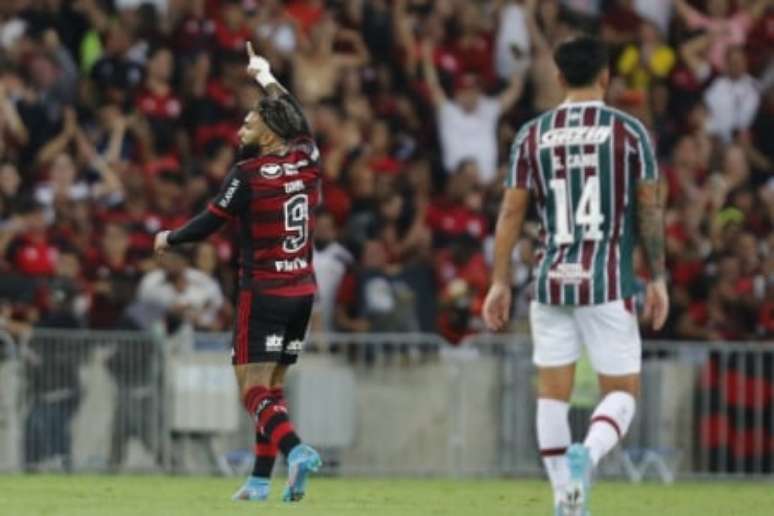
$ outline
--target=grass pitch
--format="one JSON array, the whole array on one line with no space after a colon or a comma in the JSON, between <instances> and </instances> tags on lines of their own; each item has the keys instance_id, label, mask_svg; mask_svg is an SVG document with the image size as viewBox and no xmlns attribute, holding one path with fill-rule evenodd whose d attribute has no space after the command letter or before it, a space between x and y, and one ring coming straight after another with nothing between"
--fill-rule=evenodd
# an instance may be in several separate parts
<instances>
[{"instance_id":1,"label":"grass pitch","mask_svg":"<svg viewBox=\"0 0 774 516\"><path fill-rule=\"evenodd\" d=\"M312 479L307 499L297 504L282 504L280 500L282 481L275 478L271 501L266 503L232 502L228 498L239 485L240 479L145 476L15 476L0 476L0 516L183 516L213 515L364 516L513 516L552 515L547 485L537 480L340 479L336 478ZM755 516L774 515L774 483L680 483L669 487L653 484L635 485L620 483L601 483L594 488L592 508L594 516Z\"/></svg>"}]
</instances>

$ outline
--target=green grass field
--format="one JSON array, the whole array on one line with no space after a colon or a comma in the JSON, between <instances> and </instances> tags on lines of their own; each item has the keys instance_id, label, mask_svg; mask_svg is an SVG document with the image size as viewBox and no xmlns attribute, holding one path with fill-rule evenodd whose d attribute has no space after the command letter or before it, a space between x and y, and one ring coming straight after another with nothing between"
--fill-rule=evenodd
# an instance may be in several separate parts
<instances>
[{"instance_id":1,"label":"green grass field","mask_svg":"<svg viewBox=\"0 0 774 516\"><path fill-rule=\"evenodd\" d=\"M0 476L0 516L190 516L204 515L381 516L492 516L505 515L512 516L551 515L548 490L542 482L530 480L504 480L330 479L313 479L308 498L298 504L289 505L279 502L280 482L275 480L272 502L262 504L230 501L229 497L239 484L239 479L139 476ZM774 484L741 483L682 483L669 487L654 484L634 485L619 483L603 483L594 488L593 516L714 516L774 516Z\"/></svg>"}]
</instances>

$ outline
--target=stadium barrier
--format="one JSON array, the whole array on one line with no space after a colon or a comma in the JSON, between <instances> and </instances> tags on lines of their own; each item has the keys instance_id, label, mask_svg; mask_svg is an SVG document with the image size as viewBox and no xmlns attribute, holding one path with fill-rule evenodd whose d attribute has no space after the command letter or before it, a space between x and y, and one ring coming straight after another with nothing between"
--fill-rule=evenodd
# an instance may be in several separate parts
<instances>
[{"instance_id":1,"label":"stadium barrier","mask_svg":"<svg viewBox=\"0 0 774 516\"><path fill-rule=\"evenodd\" d=\"M18 367L19 363L16 356L16 346L13 338L6 332L0 330L0 472L18 471L20 461L18 443L20 438L18 418L19 414L18 405L19 381Z\"/></svg>"},{"instance_id":2,"label":"stadium barrier","mask_svg":"<svg viewBox=\"0 0 774 516\"><path fill-rule=\"evenodd\" d=\"M39 330L17 343L0 332L0 471L150 471L198 474L243 474L251 469L254 428L241 409L229 358L230 335L181 331L170 339L147 333ZM453 347L436 335L410 334L311 334L302 361L287 375L287 400L300 434L323 452L327 473L346 475L539 475L543 472L534 442L534 374L528 335L476 335ZM710 476L771 476L774 463L774 343L648 342L644 351L642 392L637 415L623 446L604 462L601 473L637 481L651 477L670 483L677 477ZM571 419L574 437L581 438L598 397L595 375L583 360L578 367Z\"/></svg>"},{"instance_id":3,"label":"stadium barrier","mask_svg":"<svg viewBox=\"0 0 774 516\"><path fill-rule=\"evenodd\" d=\"M16 454L17 468L29 471L117 471L123 466L136 471L153 471L160 468L165 439L162 425L163 389L161 384L163 359L157 339L146 333L40 329L33 332L18 344L16 372L19 379L17 419L19 440Z\"/></svg>"}]
</instances>

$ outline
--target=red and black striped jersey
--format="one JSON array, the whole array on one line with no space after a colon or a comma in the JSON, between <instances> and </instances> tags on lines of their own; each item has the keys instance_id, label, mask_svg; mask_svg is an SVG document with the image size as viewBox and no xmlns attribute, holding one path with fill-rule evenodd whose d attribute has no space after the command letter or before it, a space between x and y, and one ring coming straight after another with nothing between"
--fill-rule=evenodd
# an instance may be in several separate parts
<instances>
[{"instance_id":1,"label":"red and black striped jersey","mask_svg":"<svg viewBox=\"0 0 774 516\"><path fill-rule=\"evenodd\" d=\"M316 289L313 267L313 248L311 236L315 226L314 210L321 201L319 152L312 138L303 137L293 141L285 155L264 155L239 162L232 168L219 193L208 206L209 211L219 217L235 221L238 225L240 256L240 287L256 289L265 294L283 296L302 296L314 294Z\"/></svg>"}]
</instances>

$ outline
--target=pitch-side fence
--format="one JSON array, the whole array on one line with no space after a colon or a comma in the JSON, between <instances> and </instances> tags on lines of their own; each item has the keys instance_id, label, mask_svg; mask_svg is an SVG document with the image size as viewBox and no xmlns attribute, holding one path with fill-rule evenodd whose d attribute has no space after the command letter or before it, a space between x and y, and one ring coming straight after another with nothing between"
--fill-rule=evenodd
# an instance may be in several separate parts
<instances>
[{"instance_id":1,"label":"pitch-side fence","mask_svg":"<svg viewBox=\"0 0 774 516\"><path fill-rule=\"evenodd\" d=\"M254 427L240 406L229 360L230 335L185 332L162 338L148 333L40 330L17 342L0 332L0 471L153 472L243 474L251 468ZM453 347L434 334L329 334L311 336L299 365L288 376L286 394L299 434L322 451L329 474L408 475L541 475L534 430L534 376L528 336L479 335ZM647 342L644 353L642 394L638 414L624 444L603 463L602 474L638 480L650 477L669 483L677 477L773 476L774 464L774 343L721 343ZM576 393L570 418L575 438L581 438L598 395L595 378L586 362L578 364Z\"/></svg>"}]
</instances>

